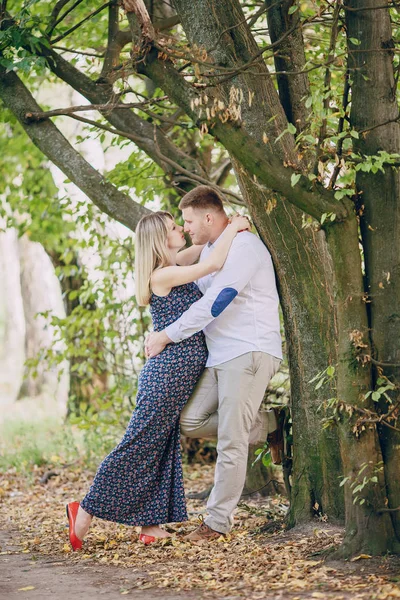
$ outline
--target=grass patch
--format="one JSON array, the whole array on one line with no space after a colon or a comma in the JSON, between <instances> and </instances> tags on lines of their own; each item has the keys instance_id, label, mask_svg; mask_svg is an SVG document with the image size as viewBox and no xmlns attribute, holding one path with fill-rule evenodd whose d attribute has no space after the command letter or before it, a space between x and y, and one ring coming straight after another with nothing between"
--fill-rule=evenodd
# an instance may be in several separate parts
<instances>
[{"instance_id":1,"label":"grass patch","mask_svg":"<svg viewBox=\"0 0 400 600\"><path fill-rule=\"evenodd\" d=\"M50 468L62 465L81 463L86 468L95 469L99 463L114 446L117 441L96 437L95 432L80 429L75 425L71 425L68 421L64 422L59 418L51 417L32 422L18 418L8 420L0 425L0 471L4 472L10 469L14 469L19 473L26 475L30 474L35 465L39 467L46 466Z\"/></svg>"}]
</instances>

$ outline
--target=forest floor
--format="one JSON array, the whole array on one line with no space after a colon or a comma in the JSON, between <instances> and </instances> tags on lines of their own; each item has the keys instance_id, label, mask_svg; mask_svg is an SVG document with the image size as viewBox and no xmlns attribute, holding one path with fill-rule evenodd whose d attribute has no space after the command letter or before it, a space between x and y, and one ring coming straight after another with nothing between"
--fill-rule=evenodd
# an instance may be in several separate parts
<instances>
[{"instance_id":1,"label":"forest floor","mask_svg":"<svg viewBox=\"0 0 400 600\"><path fill-rule=\"evenodd\" d=\"M341 545L342 529L320 519L309 526L285 531L284 516L288 506L282 497L249 499L237 509L233 534L198 546L183 542L179 537L196 526L197 516L205 512L205 501L188 500L190 522L173 526L177 536L146 547L139 543L136 529L95 519L82 552L70 552L64 503L82 498L90 483L93 474L76 465L55 468L56 474L43 483L44 468L35 467L29 475L23 477L12 468L0 475L0 597L5 600L24 597L31 599L54 598L61 600L89 600L105 597L111 600L124 595L145 600L164 598L168 600L196 599L254 600L269 599L294 600L313 599L352 600L400 598L400 561L398 557L372 558L364 554L342 562L329 560L329 551ZM213 465L196 465L185 468L186 491L200 491L212 482Z\"/></svg>"}]
</instances>

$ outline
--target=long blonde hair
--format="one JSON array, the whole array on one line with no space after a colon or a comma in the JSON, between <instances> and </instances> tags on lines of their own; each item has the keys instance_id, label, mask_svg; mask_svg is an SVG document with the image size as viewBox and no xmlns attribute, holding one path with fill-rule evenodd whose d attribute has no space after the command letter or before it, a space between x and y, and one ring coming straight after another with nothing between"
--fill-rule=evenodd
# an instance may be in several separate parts
<instances>
[{"instance_id":1,"label":"long blonde hair","mask_svg":"<svg viewBox=\"0 0 400 600\"><path fill-rule=\"evenodd\" d=\"M167 219L173 219L171 214L165 211L158 211L142 217L136 228L135 271L136 300L141 307L149 304L151 295L150 279L152 274L155 270L169 265L170 259L167 243L168 230L167 225Z\"/></svg>"}]
</instances>

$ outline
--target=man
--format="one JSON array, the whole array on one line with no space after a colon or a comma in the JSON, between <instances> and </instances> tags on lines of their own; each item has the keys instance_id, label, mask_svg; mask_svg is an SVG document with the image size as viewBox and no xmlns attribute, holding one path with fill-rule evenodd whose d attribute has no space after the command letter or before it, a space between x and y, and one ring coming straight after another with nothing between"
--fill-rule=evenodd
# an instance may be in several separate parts
<instances>
[{"instance_id":1,"label":"man","mask_svg":"<svg viewBox=\"0 0 400 600\"><path fill-rule=\"evenodd\" d=\"M276 430L277 424L274 411L259 412L265 390L271 378L278 370L282 357L277 291L274 271L270 254L259 238L246 230L238 234L233 242L225 264L220 271L202 278L197 283L204 296L189 308L178 320L161 332L151 333L146 342L146 352L149 357L157 356L168 343L177 343L199 331L204 330L209 354L206 368L192 396L181 415L181 431L185 436L203 438L217 438L217 458L214 485L207 504L208 515L203 524L185 538L192 541L214 538L229 532L233 524L232 514L240 498L246 475L248 444L266 440L266 434ZM206 186L199 186L184 196L179 204L184 220L184 230L189 233L194 244L205 245L199 260L205 259L229 222L221 200L213 188Z\"/></svg>"}]
</instances>

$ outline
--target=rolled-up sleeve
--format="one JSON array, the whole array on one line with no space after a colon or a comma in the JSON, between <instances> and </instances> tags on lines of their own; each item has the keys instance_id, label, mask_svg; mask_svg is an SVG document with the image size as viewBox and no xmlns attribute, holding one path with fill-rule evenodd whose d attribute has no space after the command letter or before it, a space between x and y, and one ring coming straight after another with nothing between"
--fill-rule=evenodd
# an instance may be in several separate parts
<instances>
[{"instance_id":1,"label":"rolled-up sleeve","mask_svg":"<svg viewBox=\"0 0 400 600\"><path fill-rule=\"evenodd\" d=\"M260 260L254 248L247 243L238 241L232 247L223 268L215 274L210 286L202 298L193 304L180 318L165 329L167 336L175 343L179 342L204 329L214 318L218 317L244 288L256 272L260 265Z\"/></svg>"}]
</instances>

